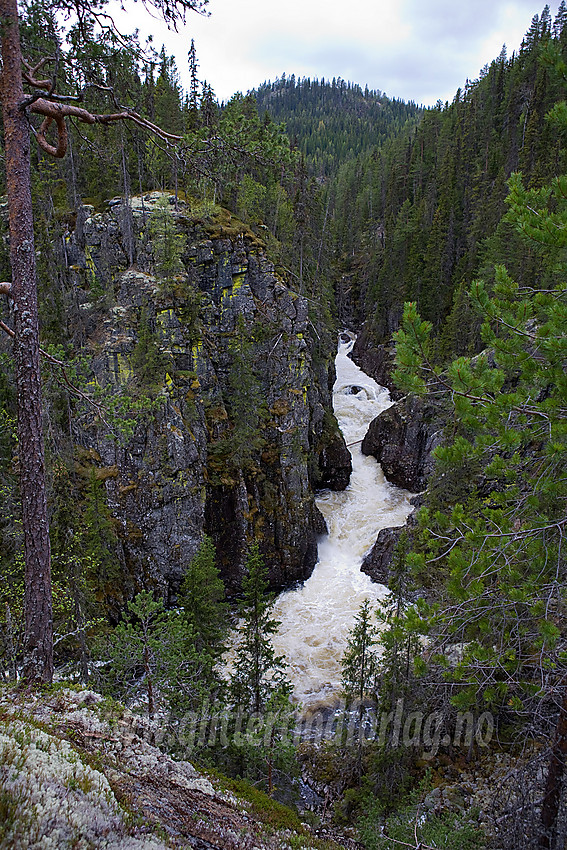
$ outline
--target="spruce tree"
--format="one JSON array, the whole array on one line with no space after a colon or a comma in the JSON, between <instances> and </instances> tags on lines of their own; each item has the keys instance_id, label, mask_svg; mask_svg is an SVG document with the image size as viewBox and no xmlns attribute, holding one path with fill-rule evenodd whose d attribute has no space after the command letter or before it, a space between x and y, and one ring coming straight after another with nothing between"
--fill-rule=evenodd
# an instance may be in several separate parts
<instances>
[{"instance_id":1,"label":"spruce tree","mask_svg":"<svg viewBox=\"0 0 567 850\"><path fill-rule=\"evenodd\" d=\"M179 601L182 611L182 618L188 634L188 639L200 658L203 675L211 687L215 684L214 675L214 668L225 649L225 643L229 626L228 607L225 598L225 588L215 563L215 548L212 539L205 535L199 549L193 558L186 573L181 587Z\"/></svg>"},{"instance_id":2,"label":"spruce tree","mask_svg":"<svg viewBox=\"0 0 567 850\"><path fill-rule=\"evenodd\" d=\"M117 554L118 539L112 523L112 518L105 496L104 485L96 476L94 466L90 472L86 494L83 518L83 528L80 534L83 547L83 559L87 567L87 582L97 601L104 601L112 597L120 597L120 564Z\"/></svg>"},{"instance_id":3,"label":"spruce tree","mask_svg":"<svg viewBox=\"0 0 567 850\"><path fill-rule=\"evenodd\" d=\"M349 702L356 701L359 707L360 716L362 716L363 702L365 697L374 694L376 679L376 652L374 648L377 643L378 628L373 622L373 612L369 600L365 599L356 615L354 624L347 639L347 646L342 659L342 684L344 692Z\"/></svg>"},{"instance_id":4,"label":"spruce tree","mask_svg":"<svg viewBox=\"0 0 567 850\"><path fill-rule=\"evenodd\" d=\"M274 769L288 773L294 766L294 750L290 735L293 711L290 699L292 688L285 676L285 664L283 658L276 655L270 638L277 632L279 622L271 616L274 599L268 592L267 571L259 551L258 542L254 542L250 549L242 585L243 595L239 611L241 619L236 638L235 659L229 690L230 699L236 712L234 718L241 732L233 736L235 747L229 748L230 763L227 768L257 781L265 780L268 793L272 794Z\"/></svg>"},{"instance_id":5,"label":"spruce tree","mask_svg":"<svg viewBox=\"0 0 567 850\"><path fill-rule=\"evenodd\" d=\"M169 364L167 355L163 353L158 343L155 332L150 323L147 305L142 305L138 329L138 338L131 355L131 361L137 392L141 395L146 395L150 397L155 397L164 384L166 370Z\"/></svg>"},{"instance_id":6,"label":"spruce tree","mask_svg":"<svg viewBox=\"0 0 567 850\"><path fill-rule=\"evenodd\" d=\"M286 699L291 692L291 687L285 676L285 662L281 656L276 656L270 637L277 632L279 622L270 616L275 599L268 592L269 585L266 567L259 551L258 542L253 542L246 564L246 573L242 582L243 595L239 610L241 621L238 630L236 657L231 683L231 695L235 704L253 712L260 712L270 705L276 704L280 698Z\"/></svg>"},{"instance_id":7,"label":"spruce tree","mask_svg":"<svg viewBox=\"0 0 567 850\"><path fill-rule=\"evenodd\" d=\"M189 110L192 126L196 125L198 114L198 106L199 82L197 74L198 64L194 39L191 39L191 45L188 54L188 58L190 77L189 100Z\"/></svg>"}]
</instances>

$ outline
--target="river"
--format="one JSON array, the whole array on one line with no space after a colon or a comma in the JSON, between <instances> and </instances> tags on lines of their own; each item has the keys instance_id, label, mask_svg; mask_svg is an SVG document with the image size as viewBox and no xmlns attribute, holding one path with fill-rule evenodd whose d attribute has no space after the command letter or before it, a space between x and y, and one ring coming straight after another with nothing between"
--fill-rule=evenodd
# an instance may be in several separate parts
<instances>
[{"instance_id":1,"label":"river","mask_svg":"<svg viewBox=\"0 0 567 850\"><path fill-rule=\"evenodd\" d=\"M373 545L381 528L404 525L412 507L409 502L411 494L388 483L376 459L362 455L361 442L372 419L392 404L388 391L363 372L348 356L354 344L354 338L340 342L336 360L336 379L333 390L333 406L340 427L352 456L353 469L349 486L342 492L325 491L318 496L317 503L327 522L328 534L320 539L318 561L311 576L303 585L279 594L272 615L281 622L274 644L277 654L282 655L288 665L287 675L293 685L295 698L307 708L328 700L340 692L341 662L348 635L360 606L366 598L375 601L387 595L387 587L373 582L360 569L364 556Z\"/></svg>"}]
</instances>

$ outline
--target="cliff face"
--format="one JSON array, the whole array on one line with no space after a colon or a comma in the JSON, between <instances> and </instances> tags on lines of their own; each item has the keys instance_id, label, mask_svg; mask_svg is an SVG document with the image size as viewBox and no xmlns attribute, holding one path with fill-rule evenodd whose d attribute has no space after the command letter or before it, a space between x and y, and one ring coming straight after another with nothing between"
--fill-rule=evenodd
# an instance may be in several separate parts
<instances>
[{"instance_id":1,"label":"cliff face","mask_svg":"<svg viewBox=\"0 0 567 850\"><path fill-rule=\"evenodd\" d=\"M117 399L124 398L125 436L109 440L107 428L93 415L73 424L77 462L85 476L91 468L104 486L119 538L126 594L145 583L174 594L205 530L215 539L222 576L230 590L238 589L250 539L258 539L275 588L308 577L316 560L316 536L324 530L324 521L314 503L313 486L343 487L350 458L330 409L331 351L318 351L306 300L288 288L269 261L258 238L224 210L198 218L183 204L154 192L127 205L117 198L103 214L86 207L66 243L69 282L75 295L82 347L92 371L92 386L117 408Z\"/></svg>"},{"instance_id":2,"label":"cliff face","mask_svg":"<svg viewBox=\"0 0 567 850\"><path fill-rule=\"evenodd\" d=\"M391 398L396 401L401 398L402 394L395 385L391 377L394 366L394 354L393 345L378 344L374 342L369 326L365 323L357 337L350 356L356 364L381 385L389 390Z\"/></svg>"},{"instance_id":3,"label":"cliff face","mask_svg":"<svg viewBox=\"0 0 567 850\"><path fill-rule=\"evenodd\" d=\"M425 488L434 466L433 450L440 443L442 427L432 406L415 396L406 396L383 412L371 422L367 433L362 444L362 452L366 455L373 455L381 465L387 480L396 485L413 492L419 492Z\"/></svg>"},{"instance_id":4,"label":"cliff face","mask_svg":"<svg viewBox=\"0 0 567 850\"><path fill-rule=\"evenodd\" d=\"M394 365L394 346L375 345L367 328L363 328L357 339L351 356L356 363L382 385L389 389L395 403L371 422L361 446L362 452L367 455L373 455L381 465L386 479L396 485L415 493L419 493L427 488L434 469L433 451L441 443L444 424L444 419L440 411L431 404L416 396L411 395L403 396L393 383L391 375ZM360 568L375 581L389 586L391 578L391 565L401 534L408 533L410 541L415 523L415 515L411 515L404 527L385 528L381 530L371 550L366 555ZM417 507L421 502L421 496L416 496L411 502Z\"/></svg>"}]
</instances>

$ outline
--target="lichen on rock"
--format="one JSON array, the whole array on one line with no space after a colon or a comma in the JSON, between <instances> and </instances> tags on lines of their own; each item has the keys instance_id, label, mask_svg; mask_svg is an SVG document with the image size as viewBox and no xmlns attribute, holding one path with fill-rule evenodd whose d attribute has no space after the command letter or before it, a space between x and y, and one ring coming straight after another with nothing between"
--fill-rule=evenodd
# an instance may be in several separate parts
<instances>
[{"instance_id":1,"label":"lichen on rock","mask_svg":"<svg viewBox=\"0 0 567 850\"><path fill-rule=\"evenodd\" d=\"M116 525L123 579L122 598L149 584L168 597L174 595L205 531L217 544L219 567L229 590L238 590L250 540L258 539L274 588L307 578L316 562L316 540L324 525L313 496L316 486L345 487L348 480L343 436L324 425L332 414L328 371L333 352L314 358L315 339L306 299L292 290L275 271L258 238L225 210L200 218L192 213L190 204L159 192L130 200L134 245L126 246L122 226L125 202L117 197L103 214L88 210L69 242L69 276L82 311L86 336L82 351L90 360L94 383L106 397L124 396L146 406L128 419L130 431L121 441L111 440L101 423L87 417L75 432L78 442L101 457L95 466L117 468L117 474L104 480L105 494Z\"/></svg>"}]
</instances>

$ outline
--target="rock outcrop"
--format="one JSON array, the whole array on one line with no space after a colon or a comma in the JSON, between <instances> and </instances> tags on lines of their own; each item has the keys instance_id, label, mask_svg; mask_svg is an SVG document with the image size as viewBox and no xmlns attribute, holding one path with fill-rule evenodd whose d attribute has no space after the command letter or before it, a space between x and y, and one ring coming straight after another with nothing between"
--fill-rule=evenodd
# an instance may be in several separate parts
<instances>
[{"instance_id":1,"label":"rock outcrop","mask_svg":"<svg viewBox=\"0 0 567 850\"><path fill-rule=\"evenodd\" d=\"M275 802L266 797L265 809L258 805L259 791L249 798L227 790L217 776L210 780L195 769L187 759L175 759L157 747L183 737L183 729L136 715L114 703L113 707L94 691L61 688L49 694L0 689L0 743L3 819L0 825L0 846L28 850L64 850L87 847L93 850L216 850L284 850L293 847L325 847L331 850L347 850L360 846L348 838L344 840L303 824L295 813L279 805L280 819L274 819Z\"/></svg>"},{"instance_id":2,"label":"rock outcrop","mask_svg":"<svg viewBox=\"0 0 567 850\"><path fill-rule=\"evenodd\" d=\"M433 469L432 451L440 443L442 426L433 407L417 396L406 396L383 412L372 421L362 444L362 452L366 455L373 455L381 465L387 480L396 485L413 492L419 492L425 488L427 480Z\"/></svg>"},{"instance_id":3,"label":"rock outcrop","mask_svg":"<svg viewBox=\"0 0 567 850\"><path fill-rule=\"evenodd\" d=\"M404 528L405 527L389 527L381 530L372 548L365 557L361 566L361 571L369 575L373 581L389 586L390 584L390 568L394 552Z\"/></svg>"},{"instance_id":4,"label":"rock outcrop","mask_svg":"<svg viewBox=\"0 0 567 850\"><path fill-rule=\"evenodd\" d=\"M353 349L350 355L354 362L367 374L389 390L392 400L398 401L403 395L394 384L391 376L394 366L394 352L393 345L377 344L373 341L369 328L365 325L357 336Z\"/></svg>"},{"instance_id":5,"label":"rock outcrop","mask_svg":"<svg viewBox=\"0 0 567 850\"><path fill-rule=\"evenodd\" d=\"M416 495L410 500L415 509L408 517L405 525L397 527L390 527L381 529L373 546L364 558L361 567L361 571L369 575L372 580L390 587L392 586L392 564L396 548L403 534L406 538L405 545L411 551L412 540L417 527L417 511L422 505L424 496ZM408 599L413 597L413 591L405 594Z\"/></svg>"},{"instance_id":6,"label":"rock outcrop","mask_svg":"<svg viewBox=\"0 0 567 850\"><path fill-rule=\"evenodd\" d=\"M373 456L380 462L387 481L418 494L426 488L434 467L433 449L441 442L443 425L438 410L417 396L406 396L384 411L371 422L361 447L364 454ZM375 581L390 586L392 559L401 535L405 530L409 531L411 540L411 530L415 521L412 514L404 527L385 528L380 531L375 543L364 559L360 569ZM411 501L418 506L421 497L417 496Z\"/></svg>"},{"instance_id":7,"label":"rock outcrop","mask_svg":"<svg viewBox=\"0 0 567 850\"><path fill-rule=\"evenodd\" d=\"M261 241L224 209L197 218L189 206L157 192L126 203L116 198L102 214L86 206L66 244L68 281L76 306L76 334L91 371L91 388L100 395L102 410L114 410L114 439L99 416L83 416L72 423L77 469L86 478L92 474L103 482L118 538L125 596L130 596L142 585L155 587L167 596L174 595L205 531L215 540L221 573L229 590L238 591L250 539L258 539L274 587L282 587L307 577L315 564L317 536L326 528L314 500L314 487L344 488L348 482L350 458L331 410L332 345L326 357L313 356L314 338L306 300L286 285L266 256Z\"/></svg>"}]
</instances>

